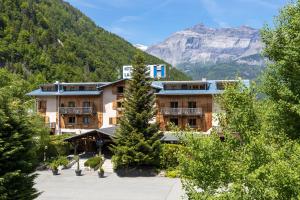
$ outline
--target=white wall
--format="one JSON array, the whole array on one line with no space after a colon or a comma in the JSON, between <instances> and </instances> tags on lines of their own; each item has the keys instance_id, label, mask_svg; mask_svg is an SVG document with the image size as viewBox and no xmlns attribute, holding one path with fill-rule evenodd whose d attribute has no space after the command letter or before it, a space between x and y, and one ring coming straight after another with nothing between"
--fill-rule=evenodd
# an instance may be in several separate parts
<instances>
[{"instance_id":1,"label":"white wall","mask_svg":"<svg viewBox=\"0 0 300 200\"><path fill-rule=\"evenodd\" d=\"M49 121L50 123L55 122L56 122L56 116L57 108L56 97L47 97L46 102L47 100L46 107L47 105L46 110L46 115L49 119Z\"/></svg>"},{"instance_id":2,"label":"white wall","mask_svg":"<svg viewBox=\"0 0 300 200\"><path fill-rule=\"evenodd\" d=\"M217 116L218 114L223 112L219 104L217 103L216 98L217 97L213 97L212 112L212 124L213 128L215 126L219 126L219 121Z\"/></svg>"},{"instance_id":3,"label":"white wall","mask_svg":"<svg viewBox=\"0 0 300 200\"><path fill-rule=\"evenodd\" d=\"M96 129L71 129L61 128L61 132L62 134L69 133L80 134L94 130Z\"/></svg>"},{"instance_id":4,"label":"white wall","mask_svg":"<svg viewBox=\"0 0 300 200\"><path fill-rule=\"evenodd\" d=\"M105 87L103 93L103 123L102 128L114 126L109 124L109 118L113 118L117 116L117 111L115 110L113 110L113 101L115 101L117 97L117 96L112 93L112 86L108 86L110 87Z\"/></svg>"}]
</instances>

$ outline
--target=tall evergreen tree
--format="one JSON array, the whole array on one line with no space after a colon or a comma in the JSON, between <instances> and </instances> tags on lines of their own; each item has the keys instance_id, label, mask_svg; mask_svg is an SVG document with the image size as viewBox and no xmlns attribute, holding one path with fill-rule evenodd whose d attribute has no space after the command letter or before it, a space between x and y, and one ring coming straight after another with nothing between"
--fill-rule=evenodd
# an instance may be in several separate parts
<instances>
[{"instance_id":1,"label":"tall evergreen tree","mask_svg":"<svg viewBox=\"0 0 300 200\"><path fill-rule=\"evenodd\" d=\"M124 113L121 119L119 128L117 131L117 135L113 149L114 156L113 157L113 162L116 168L121 168L136 167L146 165L159 165L160 140L161 136L158 132L158 128L157 124L151 124L150 122L155 115L154 103L154 97L151 86L151 82L147 76L147 70L144 58L142 54L138 53L134 58L132 78L129 82L129 86L125 92Z\"/></svg>"},{"instance_id":2,"label":"tall evergreen tree","mask_svg":"<svg viewBox=\"0 0 300 200\"><path fill-rule=\"evenodd\" d=\"M33 139L34 134L38 132L37 127L32 118L28 113L26 108L26 104L24 100L24 94L26 85L25 81L21 81L19 76L11 74L6 70L0 69L0 200L4 199L13 200L17 199L24 200L29 200L37 197L37 192L34 187L34 181L35 175L33 174L36 165L35 146Z\"/></svg>"},{"instance_id":3,"label":"tall evergreen tree","mask_svg":"<svg viewBox=\"0 0 300 200\"><path fill-rule=\"evenodd\" d=\"M273 129L269 131L284 132L292 138L300 138L300 84L300 28L300 1L298 0L293 3L289 4L281 10L280 14L276 19L274 28L265 27L262 32L262 39L265 44L264 55L271 61L266 70L263 81L264 85L263 89L266 94L273 105L273 113L270 117L270 121L274 125L269 127Z\"/></svg>"}]
</instances>

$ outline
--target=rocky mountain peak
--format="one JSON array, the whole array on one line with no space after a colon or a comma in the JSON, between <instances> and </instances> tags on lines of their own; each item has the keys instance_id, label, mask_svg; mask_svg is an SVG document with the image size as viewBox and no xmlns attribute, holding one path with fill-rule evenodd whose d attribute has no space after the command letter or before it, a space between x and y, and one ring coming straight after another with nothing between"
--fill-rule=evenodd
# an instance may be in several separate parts
<instances>
[{"instance_id":1,"label":"rocky mountain peak","mask_svg":"<svg viewBox=\"0 0 300 200\"><path fill-rule=\"evenodd\" d=\"M263 61L259 55L262 49L262 45L259 34L259 30L247 26L243 26L235 28L210 28L201 23L192 27L175 33L161 43L151 46L147 50L147 52L164 60L174 65L178 65L184 63L225 63L232 62L241 63L249 65L262 65Z\"/></svg>"}]
</instances>

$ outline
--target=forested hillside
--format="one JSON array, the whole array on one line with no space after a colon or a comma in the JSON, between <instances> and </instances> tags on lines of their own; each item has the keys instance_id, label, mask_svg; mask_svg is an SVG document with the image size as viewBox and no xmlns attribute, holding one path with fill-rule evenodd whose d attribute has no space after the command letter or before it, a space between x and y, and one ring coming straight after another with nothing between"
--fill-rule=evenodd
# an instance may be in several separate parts
<instances>
[{"instance_id":1,"label":"forested hillside","mask_svg":"<svg viewBox=\"0 0 300 200\"><path fill-rule=\"evenodd\" d=\"M66 81L111 81L117 79L120 73L121 66L130 63L137 49L123 39L101 28L96 26L94 22L69 4L60 0L0 0L0 67L4 67L15 73L21 74L25 79L43 82L43 81L52 82L55 80ZM187 76L177 70L172 68L170 74L170 79L187 79ZM147 63L163 63L163 61L157 58L144 53Z\"/></svg>"}]
</instances>

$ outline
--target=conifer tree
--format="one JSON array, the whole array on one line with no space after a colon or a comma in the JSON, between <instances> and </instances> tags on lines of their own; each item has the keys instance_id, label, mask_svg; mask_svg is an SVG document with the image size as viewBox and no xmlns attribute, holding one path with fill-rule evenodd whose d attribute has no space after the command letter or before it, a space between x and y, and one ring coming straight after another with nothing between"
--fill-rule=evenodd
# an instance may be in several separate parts
<instances>
[{"instance_id":1,"label":"conifer tree","mask_svg":"<svg viewBox=\"0 0 300 200\"><path fill-rule=\"evenodd\" d=\"M35 145L33 138L34 134L38 131L37 126L31 118L26 109L24 98L25 87L26 87L25 81L20 80L20 77L9 73L7 70L0 69L0 199L13 199L28 200L36 198L38 194L34 187L34 181L35 175L31 173L34 173L36 162Z\"/></svg>"},{"instance_id":2,"label":"conifer tree","mask_svg":"<svg viewBox=\"0 0 300 200\"><path fill-rule=\"evenodd\" d=\"M159 164L160 140L161 136L158 132L158 128L157 124L151 124L150 122L155 115L154 102L154 95L151 86L151 82L147 76L147 69L144 62L145 62L144 57L139 52L134 58L132 76L132 78L129 82L129 87L125 90L124 113L120 121L120 126L117 131L117 136L115 140L115 146L113 146L113 161L115 168L122 168L146 166L154 166Z\"/></svg>"}]
</instances>

